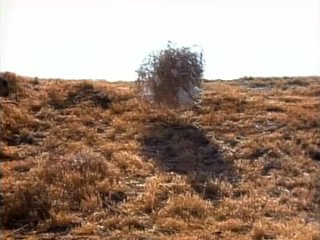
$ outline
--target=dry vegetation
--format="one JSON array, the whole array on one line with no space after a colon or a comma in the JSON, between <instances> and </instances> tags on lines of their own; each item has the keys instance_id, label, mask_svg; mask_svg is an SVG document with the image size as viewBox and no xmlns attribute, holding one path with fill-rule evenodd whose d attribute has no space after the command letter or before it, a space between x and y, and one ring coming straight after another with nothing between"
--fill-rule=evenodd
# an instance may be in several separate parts
<instances>
[{"instance_id":1,"label":"dry vegetation","mask_svg":"<svg viewBox=\"0 0 320 240\"><path fill-rule=\"evenodd\" d=\"M191 106L198 98L196 91L201 86L203 71L203 53L195 51L188 47L177 48L174 44L169 41L166 49L155 52L148 55L141 66L137 71L138 77L136 84L137 94L146 100L150 100L158 105L174 108L180 108Z\"/></svg>"},{"instance_id":2,"label":"dry vegetation","mask_svg":"<svg viewBox=\"0 0 320 240\"><path fill-rule=\"evenodd\" d=\"M1 188L0 203L2 239L173 239L179 240L196 239L281 239L320 240L320 77L270 79L244 78L237 81L213 81L204 83L204 92L200 105L186 111L171 110L155 108L136 99L130 83L110 83L102 81L68 81L25 78L6 73L1 75L1 152Z\"/></svg>"}]
</instances>

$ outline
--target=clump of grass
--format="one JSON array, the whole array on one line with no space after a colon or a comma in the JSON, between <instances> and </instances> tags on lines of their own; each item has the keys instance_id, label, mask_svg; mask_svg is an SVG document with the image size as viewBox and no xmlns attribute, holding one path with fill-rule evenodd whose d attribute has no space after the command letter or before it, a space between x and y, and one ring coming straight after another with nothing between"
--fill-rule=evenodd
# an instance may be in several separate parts
<instances>
[{"instance_id":1,"label":"clump of grass","mask_svg":"<svg viewBox=\"0 0 320 240\"><path fill-rule=\"evenodd\" d=\"M6 106L8 105L2 107L2 117L0 121L1 134L2 139L8 142L9 145L17 145L27 143L32 143L32 138L31 133L35 128L40 127L39 121L38 121L25 109L15 106Z\"/></svg>"},{"instance_id":2,"label":"clump of grass","mask_svg":"<svg viewBox=\"0 0 320 240\"><path fill-rule=\"evenodd\" d=\"M173 233L177 233L185 231L188 229L188 224L182 219L180 219L168 217L166 218L160 218L157 222L156 224L158 231L172 234Z\"/></svg>"},{"instance_id":3,"label":"clump of grass","mask_svg":"<svg viewBox=\"0 0 320 240\"><path fill-rule=\"evenodd\" d=\"M84 81L82 82L78 85L79 92L80 91L85 91L83 92L89 91L87 92L92 91L94 90L94 84L93 86L92 82L88 81Z\"/></svg>"},{"instance_id":4,"label":"clump of grass","mask_svg":"<svg viewBox=\"0 0 320 240\"><path fill-rule=\"evenodd\" d=\"M91 82L85 81L77 85L73 86L73 88L68 94L66 98L64 103L66 107L75 105L80 103L84 104L86 102L92 103L94 106L98 106L102 108L103 109L108 109L112 102L112 98L108 95L112 95L108 92L104 91L96 90Z\"/></svg>"},{"instance_id":5,"label":"clump of grass","mask_svg":"<svg viewBox=\"0 0 320 240\"><path fill-rule=\"evenodd\" d=\"M53 106L56 109L61 109L65 107L65 100L63 95L55 90L52 90L48 92L49 105Z\"/></svg>"},{"instance_id":6,"label":"clump of grass","mask_svg":"<svg viewBox=\"0 0 320 240\"><path fill-rule=\"evenodd\" d=\"M30 228L35 226L41 221L50 218L50 212L52 207L52 203L49 197L47 186L42 182L38 179L34 179L34 182L22 183L15 187L15 188L11 194L4 194L4 204L1 215L2 221L2 226L8 228L17 228L26 225Z\"/></svg>"},{"instance_id":7,"label":"clump of grass","mask_svg":"<svg viewBox=\"0 0 320 240\"><path fill-rule=\"evenodd\" d=\"M17 78L16 74L9 72L2 72L4 73L0 73L0 97L8 97L11 95L16 95L19 89L18 76Z\"/></svg>"},{"instance_id":8,"label":"clump of grass","mask_svg":"<svg viewBox=\"0 0 320 240\"><path fill-rule=\"evenodd\" d=\"M274 236L266 229L262 226L255 226L253 230L252 236L252 240L260 240L269 239L273 239L276 237Z\"/></svg>"},{"instance_id":9,"label":"clump of grass","mask_svg":"<svg viewBox=\"0 0 320 240\"><path fill-rule=\"evenodd\" d=\"M142 207L141 207L144 212L149 213L153 212L154 210L159 208L162 201L161 195L163 192L163 191L160 186L160 182L159 179L155 178L151 178L146 182L145 187L145 193L142 197L142 202L143 200Z\"/></svg>"},{"instance_id":10,"label":"clump of grass","mask_svg":"<svg viewBox=\"0 0 320 240\"><path fill-rule=\"evenodd\" d=\"M39 175L46 184L54 186L56 188L60 189L61 194L60 199L68 203L70 209L79 209L83 201L90 199L93 195L97 195L96 189L96 185L108 177L108 165L103 156L88 149L84 149L84 150L68 155L63 159L50 159L46 161L39 171ZM98 200L96 204L100 204Z\"/></svg>"},{"instance_id":11,"label":"clump of grass","mask_svg":"<svg viewBox=\"0 0 320 240\"><path fill-rule=\"evenodd\" d=\"M74 229L73 232L74 234L79 235L85 236L86 235L93 235L97 227L97 225L93 223L88 223L86 224L85 224L81 226Z\"/></svg>"},{"instance_id":12,"label":"clump of grass","mask_svg":"<svg viewBox=\"0 0 320 240\"><path fill-rule=\"evenodd\" d=\"M51 217L50 219L45 221L41 224L39 224L38 228L39 232L66 232L70 231L73 227L79 225L75 216L67 212L53 212L51 213Z\"/></svg>"},{"instance_id":13,"label":"clump of grass","mask_svg":"<svg viewBox=\"0 0 320 240\"><path fill-rule=\"evenodd\" d=\"M161 212L164 216L176 217L181 218L186 220L191 218L200 219L205 219L208 215L209 214L211 209L211 205L206 201L202 199L198 196L197 195L185 194L187 195L182 195L174 196L168 199L167 205L165 206Z\"/></svg>"}]
</instances>

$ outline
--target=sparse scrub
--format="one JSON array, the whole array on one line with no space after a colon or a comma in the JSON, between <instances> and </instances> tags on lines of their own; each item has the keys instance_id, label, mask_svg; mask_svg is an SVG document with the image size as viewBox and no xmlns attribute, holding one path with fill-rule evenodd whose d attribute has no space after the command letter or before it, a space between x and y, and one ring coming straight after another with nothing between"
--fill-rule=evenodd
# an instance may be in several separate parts
<instances>
[{"instance_id":1,"label":"sparse scrub","mask_svg":"<svg viewBox=\"0 0 320 240\"><path fill-rule=\"evenodd\" d=\"M319 78L249 78L236 81L210 81L202 82L203 93L201 97L200 109L190 108L185 111L164 106L155 107L150 103L139 99L132 90L133 83L110 83L103 81L81 81L34 79L17 76L18 89L17 100L15 91L1 98L0 185L0 212L1 236L6 239L63 239L67 238L106 239L251 239L318 240L320 235L319 229L320 213L319 119ZM100 103L104 97L112 101L104 108Z\"/></svg>"}]
</instances>

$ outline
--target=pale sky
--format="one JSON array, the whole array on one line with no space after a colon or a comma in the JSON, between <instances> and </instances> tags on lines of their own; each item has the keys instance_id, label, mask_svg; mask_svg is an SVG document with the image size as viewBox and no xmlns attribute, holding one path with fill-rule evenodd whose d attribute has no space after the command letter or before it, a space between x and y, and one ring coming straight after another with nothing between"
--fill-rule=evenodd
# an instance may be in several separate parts
<instances>
[{"instance_id":1,"label":"pale sky","mask_svg":"<svg viewBox=\"0 0 320 240\"><path fill-rule=\"evenodd\" d=\"M11 71L21 75L36 77L80 79L135 80L137 76L135 71L150 52L164 48L169 40L183 46L199 45L203 50L206 62L204 76L208 79L231 79L246 76L301 76L320 75L320 0L0 0L1 7L0 38L0 71Z\"/></svg>"}]
</instances>

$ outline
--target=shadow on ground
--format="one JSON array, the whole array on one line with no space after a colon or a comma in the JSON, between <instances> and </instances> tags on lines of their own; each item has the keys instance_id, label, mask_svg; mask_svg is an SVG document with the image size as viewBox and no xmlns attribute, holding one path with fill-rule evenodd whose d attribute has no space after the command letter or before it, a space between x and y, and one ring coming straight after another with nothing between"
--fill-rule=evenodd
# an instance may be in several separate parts
<instances>
[{"instance_id":1,"label":"shadow on ground","mask_svg":"<svg viewBox=\"0 0 320 240\"><path fill-rule=\"evenodd\" d=\"M215 142L207 137L205 133L202 129L192 125L185 124L160 122L148 127L146 133L141 140L142 146L142 152L145 158L154 160L158 168L164 171L173 172L183 175L187 175L193 189L204 197L213 200L220 197L219 190L214 183L208 186L217 179L231 180L235 178L235 173L231 163L225 160L220 146Z\"/></svg>"}]
</instances>

